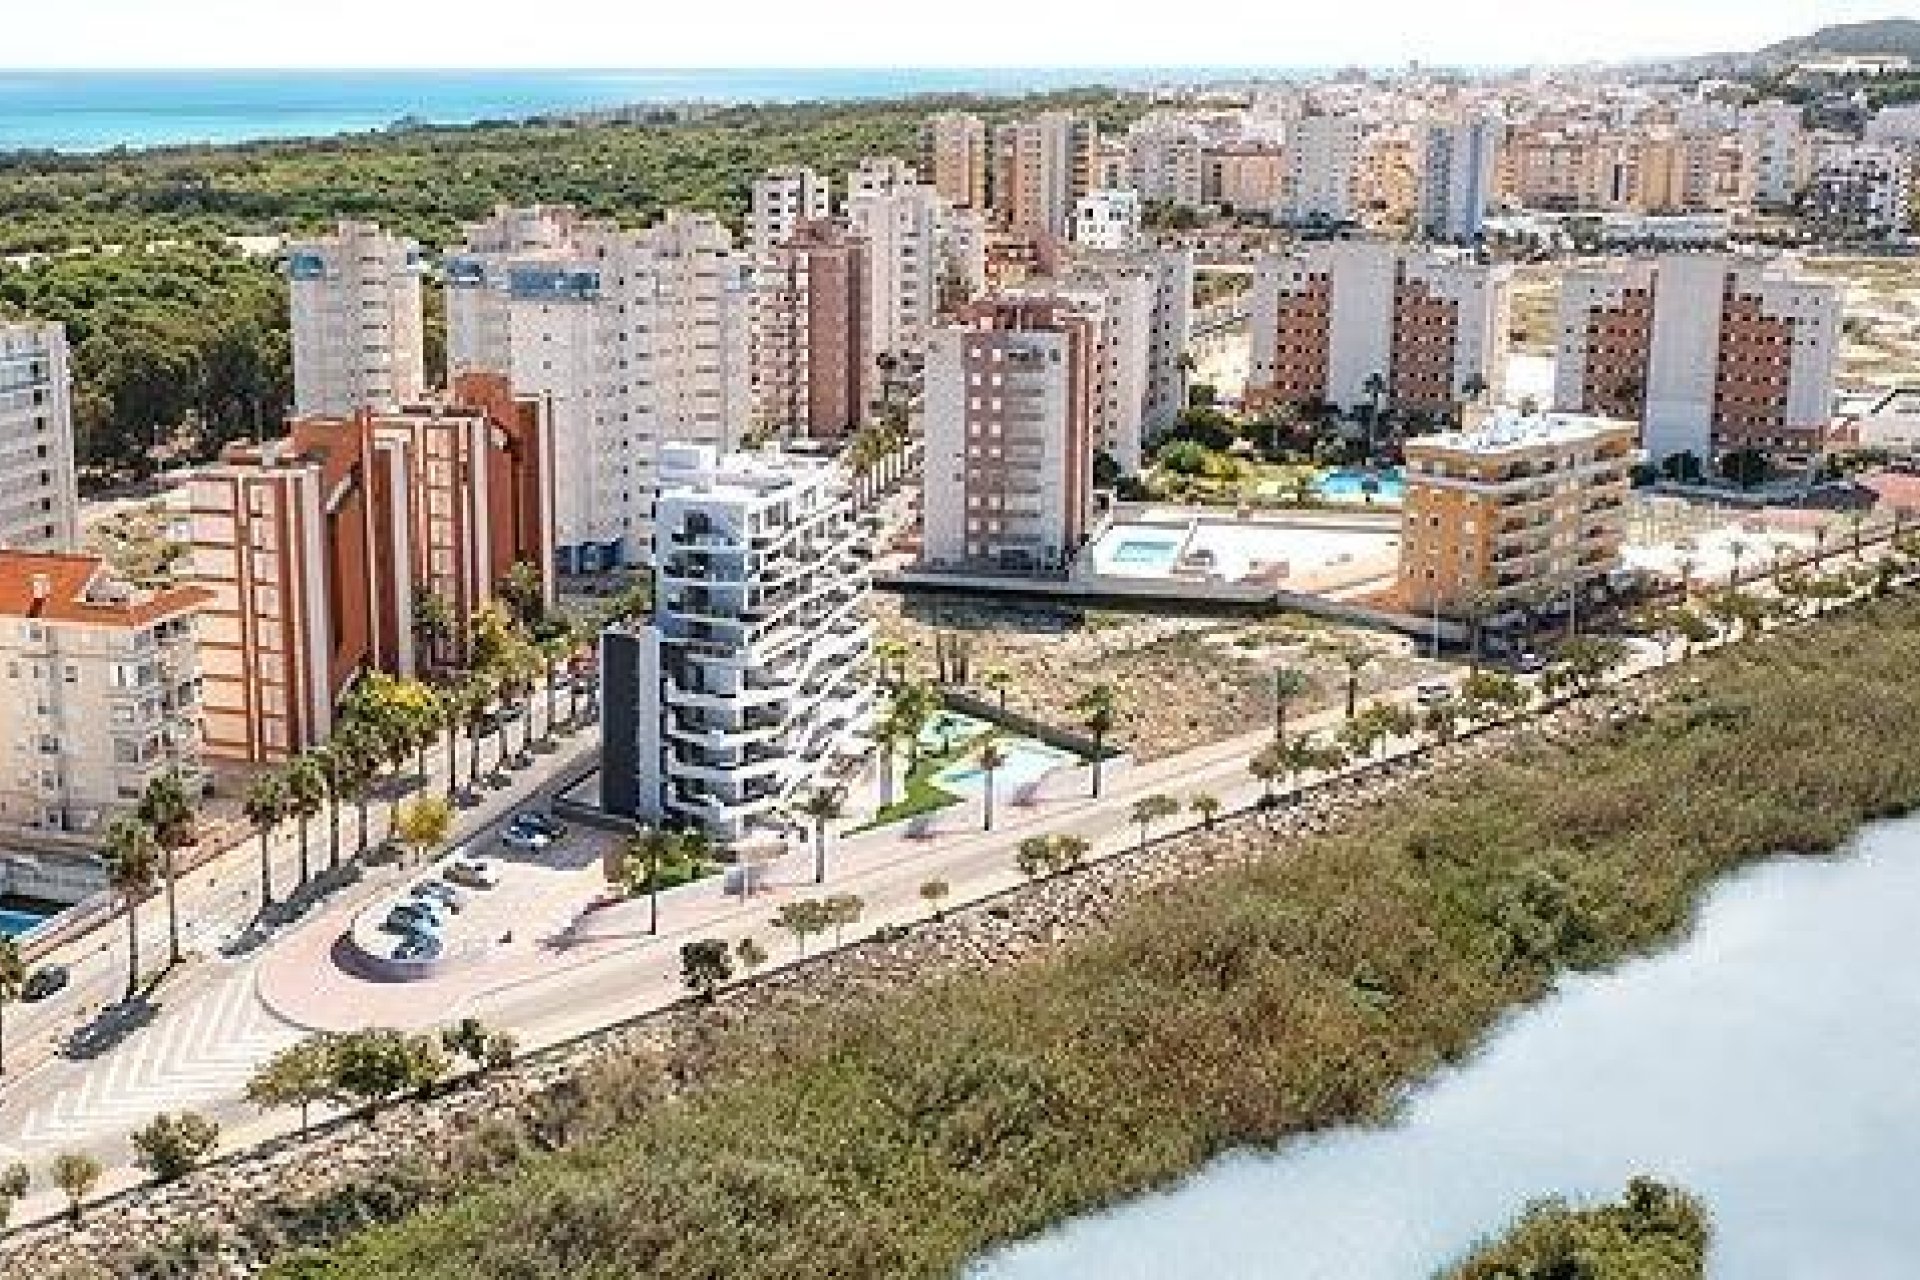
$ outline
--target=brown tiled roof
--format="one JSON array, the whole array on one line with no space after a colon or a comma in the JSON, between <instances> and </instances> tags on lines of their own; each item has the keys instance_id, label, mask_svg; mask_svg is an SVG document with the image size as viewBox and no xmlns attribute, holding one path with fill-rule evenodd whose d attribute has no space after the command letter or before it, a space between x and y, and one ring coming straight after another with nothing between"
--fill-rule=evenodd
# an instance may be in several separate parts
<instances>
[{"instance_id":1,"label":"brown tiled roof","mask_svg":"<svg viewBox=\"0 0 1920 1280\"><path fill-rule=\"evenodd\" d=\"M0 550L0 617L107 626L139 627L192 609L213 600L212 592L196 587L167 588L148 592L134 591L132 601L125 603L90 602L86 597L89 585L105 570L104 561L98 556ZM44 577L50 588L44 599L35 600L35 580Z\"/></svg>"}]
</instances>

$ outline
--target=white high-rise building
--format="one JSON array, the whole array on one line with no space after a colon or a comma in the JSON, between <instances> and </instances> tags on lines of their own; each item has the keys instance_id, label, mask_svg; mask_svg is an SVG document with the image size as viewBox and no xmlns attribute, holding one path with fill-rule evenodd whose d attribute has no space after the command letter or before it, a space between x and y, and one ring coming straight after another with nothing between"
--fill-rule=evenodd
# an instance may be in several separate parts
<instances>
[{"instance_id":1,"label":"white high-rise building","mask_svg":"<svg viewBox=\"0 0 1920 1280\"><path fill-rule=\"evenodd\" d=\"M1116 252L1134 248L1140 242L1142 233L1142 208L1140 195L1136 190L1095 190L1077 200L1074 213L1072 237L1074 243L1084 249L1107 252Z\"/></svg>"},{"instance_id":2,"label":"white high-rise building","mask_svg":"<svg viewBox=\"0 0 1920 1280\"><path fill-rule=\"evenodd\" d=\"M726 844L789 825L784 811L809 790L839 785L865 752L863 737L877 702L869 672L873 631L865 612L869 590L868 549L857 522L846 477L835 462L776 454L717 454L709 447L671 447L663 453L652 556L659 572L653 615L645 625L608 631L602 638L602 799L607 811L651 823L696 827Z\"/></svg>"},{"instance_id":3,"label":"white high-rise building","mask_svg":"<svg viewBox=\"0 0 1920 1280\"><path fill-rule=\"evenodd\" d=\"M1420 157L1419 217L1422 231L1431 240L1468 243L1480 235L1495 188L1502 124L1496 117L1465 115L1453 119L1431 122L1424 128Z\"/></svg>"},{"instance_id":4,"label":"white high-rise building","mask_svg":"<svg viewBox=\"0 0 1920 1280\"><path fill-rule=\"evenodd\" d=\"M914 166L896 157L864 157L856 168L848 172L846 199L850 201L861 196L896 194L919 186L921 181Z\"/></svg>"},{"instance_id":5,"label":"white high-rise building","mask_svg":"<svg viewBox=\"0 0 1920 1280\"><path fill-rule=\"evenodd\" d=\"M0 322L0 550L69 551L78 543L78 498L69 350L63 326L49 323Z\"/></svg>"},{"instance_id":6,"label":"white high-rise building","mask_svg":"<svg viewBox=\"0 0 1920 1280\"><path fill-rule=\"evenodd\" d=\"M1108 453L1124 474L1138 474L1145 443L1172 427L1186 405L1188 378L1184 359L1191 338L1194 254L1191 249L1165 248L1087 256L1061 279L1059 294L1096 301L1101 315L1099 375L1094 428L1099 447Z\"/></svg>"},{"instance_id":7,"label":"white high-rise building","mask_svg":"<svg viewBox=\"0 0 1920 1280\"><path fill-rule=\"evenodd\" d=\"M1915 168L1909 149L1891 145L1847 144L1820 148L1804 202L1804 213L1830 231L1882 236L1904 234L1912 229Z\"/></svg>"},{"instance_id":8,"label":"white high-rise building","mask_svg":"<svg viewBox=\"0 0 1920 1280\"><path fill-rule=\"evenodd\" d=\"M1357 220L1356 190L1361 166L1363 129L1358 117L1322 114L1302 117L1290 125L1286 145L1287 173L1282 213L1291 222L1347 223Z\"/></svg>"},{"instance_id":9,"label":"white high-rise building","mask_svg":"<svg viewBox=\"0 0 1920 1280\"><path fill-rule=\"evenodd\" d=\"M1804 127L1804 110L1796 105L1771 100L1747 109L1741 120L1742 169L1747 197L1754 205L1765 208L1785 208L1792 205L1807 180L1811 153Z\"/></svg>"},{"instance_id":10,"label":"white high-rise building","mask_svg":"<svg viewBox=\"0 0 1920 1280\"><path fill-rule=\"evenodd\" d=\"M639 561L650 545L649 521L658 455L669 444L708 444L724 450L733 447L751 419L750 272L725 227L709 215L671 213L654 227L632 232L549 209L544 229L530 229L540 219L508 210L469 232L469 247L449 253L447 264L450 363L455 374L472 370L506 374L516 393L546 399L553 423L556 562L561 572L589 572Z\"/></svg>"},{"instance_id":11,"label":"white high-rise building","mask_svg":"<svg viewBox=\"0 0 1920 1280\"><path fill-rule=\"evenodd\" d=\"M1204 203L1206 145L1196 126L1177 117L1151 115L1132 126L1125 140L1128 184L1143 200L1166 202L1177 206L1196 207Z\"/></svg>"},{"instance_id":12,"label":"white high-rise building","mask_svg":"<svg viewBox=\"0 0 1920 1280\"><path fill-rule=\"evenodd\" d=\"M290 243L287 249L294 387L293 412L300 416L349 416L364 408L386 411L418 398L425 390L422 266L417 243L388 234L374 224L342 221L335 235Z\"/></svg>"},{"instance_id":13,"label":"white high-rise building","mask_svg":"<svg viewBox=\"0 0 1920 1280\"><path fill-rule=\"evenodd\" d=\"M759 260L791 237L800 224L830 217L832 201L829 181L809 168L788 165L771 170L753 183L747 227L747 248Z\"/></svg>"},{"instance_id":14,"label":"white high-rise building","mask_svg":"<svg viewBox=\"0 0 1920 1280\"><path fill-rule=\"evenodd\" d=\"M850 228L868 241L873 353L901 359L922 354L945 295L965 300L985 285L985 234L982 216L974 211L957 209L931 186L912 183L858 192L847 200L845 213Z\"/></svg>"}]
</instances>

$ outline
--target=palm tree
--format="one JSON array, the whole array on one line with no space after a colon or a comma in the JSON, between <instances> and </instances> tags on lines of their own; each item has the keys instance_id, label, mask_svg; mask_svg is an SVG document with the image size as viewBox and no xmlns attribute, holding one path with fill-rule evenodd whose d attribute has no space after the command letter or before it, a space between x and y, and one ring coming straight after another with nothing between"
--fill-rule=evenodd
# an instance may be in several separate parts
<instances>
[{"instance_id":1,"label":"palm tree","mask_svg":"<svg viewBox=\"0 0 1920 1280\"><path fill-rule=\"evenodd\" d=\"M985 686L997 696L998 707L1003 713L1006 709L1008 693L1013 681L1011 673L1003 669L996 669L987 672L983 679Z\"/></svg>"},{"instance_id":2,"label":"palm tree","mask_svg":"<svg viewBox=\"0 0 1920 1280\"><path fill-rule=\"evenodd\" d=\"M878 768L880 772L881 808L888 808L892 803L893 777L897 747L902 735L902 728L896 716L888 715L880 718L871 731L876 748Z\"/></svg>"},{"instance_id":3,"label":"palm tree","mask_svg":"<svg viewBox=\"0 0 1920 1280\"><path fill-rule=\"evenodd\" d=\"M1136 800L1130 809L1130 820L1140 828L1140 847L1145 849L1151 825L1158 821L1176 816L1180 811L1180 804L1171 797L1159 794L1152 794Z\"/></svg>"},{"instance_id":4,"label":"palm tree","mask_svg":"<svg viewBox=\"0 0 1920 1280\"><path fill-rule=\"evenodd\" d=\"M998 740L997 733L984 734L974 749L975 758L982 772L983 830L990 832L993 828L994 788L996 772L1008 762L1008 754Z\"/></svg>"},{"instance_id":5,"label":"palm tree","mask_svg":"<svg viewBox=\"0 0 1920 1280\"><path fill-rule=\"evenodd\" d=\"M1281 666L1273 672L1273 684L1275 704L1274 736L1277 743L1285 740L1287 716L1292 703L1308 691L1309 681L1305 673L1295 668Z\"/></svg>"},{"instance_id":6,"label":"palm tree","mask_svg":"<svg viewBox=\"0 0 1920 1280\"><path fill-rule=\"evenodd\" d=\"M1734 539L1727 545L1731 563L1729 578L1729 591L1737 591L1740 580L1740 565L1748 549L1747 543L1740 539Z\"/></svg>"},{"instance_id":7,"label":"palm tree","mask_svg":"<svg viewBox=\"0 0 1920 1280\"><path fill-rule=\"evenodd\" d=\"M827 869L826 854L827 825L844 815L844 793L838 788L820 788L810 791L796 810L811 822L815 856L814 883L821 884L825 883Z\"/></svg>"},{"instance_id":8,"label":"palm tree","mask_svg":"<svg viewBox=\"0 0 1920 1280\"><path fill-rule=\"evenodd\" d=\"M1081 714L1083 724L1092 738L1094 748L1091 775L1092 798L1099 798L1101 794L1105 739L1117 723L1117 700L1113 687L1105 683L1099 683L1088 689L1073 702L1071 709Z\"/></svg>"},{"instance_id":9,"label":"palm tree","mask_svg":"<svg viewBox=\"0 0 1920 1280\"><path fill-rule=\"evenodd\" d=\"M195 812L183 779L177 768L170 768L150 782L138 805L137 815L150 831L162 855L168 930L169 964L178 964L182 960L177 899L177 852L195 843Z\"/></svg>"},{"instance_id":10,"label":"palm tree","mask_svg":"<svg viewBox=\"0 0 1920 1280\"><path fill-rule=\"evenodd\" d=\"M1345 705L1345 716L1349 721L1356 715L1361 673L1374 660L1371 651L1359 645L1347 645L1341 650L1340 658L1347 670Z\"/></svg>"},{"instance_id":11,"label":"palm tree","mask_svg":"<svg viewBox=\"0 0 1920 1280\"><path fill-rule=\"evenodd\" d=\"M1204 829L1211 831L1222 806L1222 802L1212 794L1200 793L1189 798L1187 806L1201 817Z\"/></svg>"},{"instance_id":12,"label":"palm tree","mask_svg":"<svg viewBox=\"0 0 1920 1280\"><path fill-rule=\"evenodd\" d=\"M243 801L243 812L256 831L260 841L261 911L263 915L272 904L273 896L271 842L272 833L287 814L287 797L283 781L278 773L269 771L257 775L250 784Z\"/></svg>"},{"instance_id":13,"label":"palm tree","mask_svg":"<svg viewBox=\"0 0 1920 1280\"><path fill-rule=\"evenodd\" d=\"M324 807L327 791L325 779L316 761L307 753L292 760L286 770L285 784L288 811L297 821L299 879L302 889L308 884L310 876L309 825L312 818L318 816Z\"/></svg>"},{"instance_id":14,"label":"palm tree","mask_svg":"<svg viewBox=\"0 0 1920 1280\"><path fill-rule=\"evenodd\" d=\"M160 875L160 849L152 830L136 816L124 816L115 820L107 830L103 847L107 881L119 901L127 921L128 963L125 999L131 1001L139 990L139 937L137 911L139 903L153 892Z\"/></svg>"},{"instance_id":15,"label":"palm tree","mask_svg":"<svg viewBox=\"0 0 1920 1280\"><path fill-rule=\"evenodd\" d=\"M659 896L661 872L680 852L679 842L672 833L656 829L636 829L623 843L619 865L621 884L629 894L640 891L648 892L650 906L649 933L657 935L659 930Z\"/></svg>"},{"instance_id":16,"label":"palm tree","mask_svg":"<svg viewBox=\"0 0 1920 1280\"><path fill-rule=\"evenodd\" d=\"M27 965L16 940L0 934L0 1076L5 1074L4 1029L4 1018L6 1006L21 999L27 976Z\"/></svg>"}]
</instances>

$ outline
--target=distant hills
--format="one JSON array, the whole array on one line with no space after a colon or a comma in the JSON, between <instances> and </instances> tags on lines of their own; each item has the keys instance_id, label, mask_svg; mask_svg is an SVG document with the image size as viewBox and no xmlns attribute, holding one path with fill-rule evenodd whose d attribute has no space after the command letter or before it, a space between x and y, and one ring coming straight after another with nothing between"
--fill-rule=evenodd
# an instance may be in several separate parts
<instances>
[{"instance_id":1,"label":"distant hills","mask_svg":"<svg viewBox=\"0 0 1920 1280\"><path fill-rule=\"evenodd\" d=\"M1862 55L1881 54L1906 55L1920 63L1920 20L1905 18L1826 26L1807 36L1776 43L1757 51L1754 58L1769 63L1786 63L1818 54Z\"/></svg>"}]
</instances>

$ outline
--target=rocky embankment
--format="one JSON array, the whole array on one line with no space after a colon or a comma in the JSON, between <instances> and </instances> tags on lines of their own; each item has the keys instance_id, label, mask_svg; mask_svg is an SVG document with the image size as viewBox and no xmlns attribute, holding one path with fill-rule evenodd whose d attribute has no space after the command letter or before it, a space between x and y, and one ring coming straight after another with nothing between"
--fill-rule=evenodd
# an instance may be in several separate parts
<instances>
[{"instance_id":1,"label":"rocky embankment","mask_svg":"<svg viewBox=\"0 0 1920 1280\"><path fill-rule=\"evenodd\" d=\"M173 1184L141 1190L91 1210L80 1224L30 1227L0 1241L0 1275L57 1279L144 1274L243 1277L254 1275L274 1254L406 1208L480 1172L618 1123L621 1109L660 1105L698 1076L699 1045L721 1027L743 1021L797 1017L816 1004L894 989L919 981L1014 963L1095 929L1138 898L1231 863L1286 854L1296 838L1326 831L1433 773L1455 771L1517 743L1573 739L1651 695L1645 688L1611 694L1609 704L1565 708L1532 723L1495 729L1318 789L1275 811L1221 820L1213 831L1176 836L914 926L897 938L859 942L732 990L713 1006L683 1006L563 1049L450 1086L435 1096L391 1105L373 1121L351 1120L232 1157Z\"/></svg>"}]
</instances>

